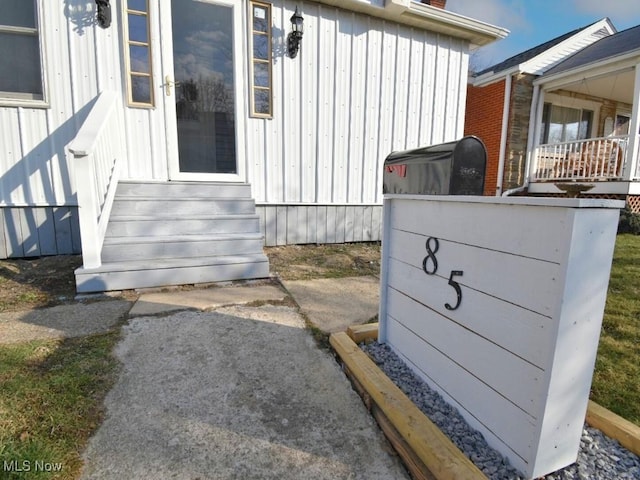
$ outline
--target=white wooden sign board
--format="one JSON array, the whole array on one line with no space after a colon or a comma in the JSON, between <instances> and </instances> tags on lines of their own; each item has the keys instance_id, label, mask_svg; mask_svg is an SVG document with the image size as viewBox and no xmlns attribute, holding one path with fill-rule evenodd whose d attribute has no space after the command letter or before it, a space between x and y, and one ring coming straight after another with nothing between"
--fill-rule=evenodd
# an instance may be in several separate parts
<instances>
[{"instance_id":1,"label":"white wooden sign board","mask_svg":"<svg viewBox=\"0 0 640 480\"><path fill-rule=\"evenodd\" d=\"M429 385L443 395L490 444L508 458L513 466L532 479L570 465L576 460L585 417L605 303L621 201L576 199L387 195L384 201L384 213L379 340L388 343Z\"/></svg>"}]
</instances>

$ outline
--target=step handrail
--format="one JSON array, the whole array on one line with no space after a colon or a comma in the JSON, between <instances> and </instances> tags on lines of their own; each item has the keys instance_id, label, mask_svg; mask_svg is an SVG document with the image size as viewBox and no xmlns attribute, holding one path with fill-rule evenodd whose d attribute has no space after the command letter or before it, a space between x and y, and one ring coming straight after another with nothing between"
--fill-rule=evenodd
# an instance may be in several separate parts
<instances>
[{"instance_id":1,"label":"step handrail","mask_svg":"<svg viewBox=\"0 0 640 480\"><path fill-rule=\"evenodd\" d=\"M110 91L103 91L98 96L86 119L75 137L67 147L69 161L72 165L75 173L83 262L84 268L98 268L101 264L101 251L119 178L120 165L125 153L125 135L123 123L117 114L117 93Z\"/></svg>"}]
</instances>

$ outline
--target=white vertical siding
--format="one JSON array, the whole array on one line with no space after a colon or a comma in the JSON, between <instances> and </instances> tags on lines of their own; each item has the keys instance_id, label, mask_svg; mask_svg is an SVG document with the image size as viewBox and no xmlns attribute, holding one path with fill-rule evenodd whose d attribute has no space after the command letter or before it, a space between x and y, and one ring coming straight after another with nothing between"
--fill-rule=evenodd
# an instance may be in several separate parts
<instances>
[{"instance_id":1,"label":"white vertical siding","mask_svg":"<svg viewBox=\"0 0 640 480\"><path fill-rule=\"evenodd\" d=\"M126 108L125 79L122 72L123 41L120 20L121 1L112 2L112 25L107 29L98 28L93 22L93 13L80 11L79 6L39 0L43 60L48 107L0 107L0 206L75 205L75 179L66 162L65 147L74 137L99 92L105 90L122 92L122 104L117 107L125 114L129 156L124 171L123 178L167 179L161 72L159 61L153 63L157 107L153 109L138 109ZM160 43L156 9L152 6L152 47L154 55L159 57Z\"/></svg>"},{"instance_id":2,"label":"white vertical siding","mask_svg":"<svg viewBox=\"0 0 640 480\"><path fill-rule=\"evenodd\" d=\"M334 160L334 138L337 133L335 127L334 119L336 80L334 73L335 65L335 59L334 55L323 54L318 46L318 51L316 68L318 73L318 88L316 98L316 105L318 120L317 144L314 149L317 157L317 170L315 174L317 182L316 202L331 202L331 186L333 182ZM322 48L329 52L336 52L336 36L337 10L331 7L319 6L319 17L316 29L318 33L318 39L322 39ZM311 147L307 151L312 152Z\"/></svg>"},{"instance_id":3,"label":"white vertical siding","mask_svg":"<svg viewBox=\"0 0 640 480\"><path fill-rule=\"evenodd\" d=\"M368 205L381 203L381 167L389 152L451 140L461 136L468 54L466 42L309 1L276 0L273 4L273 87L274 115L272 119L248 118L248 105L238 115L245 120L247 158L242 158L257 202L270 204L333 204ZM49 108L0 107L0 169L0 206L43 205L75 205L73 172L68 169L63 151L83 121L99 91L110 88L122 93L121 111L126 125L127 156L123 178L167 180L163 77L167 66L161 63L160 51L162 40L157 3L151 2L151 35L156 108L126 108L120 1L113 2L113 24L105 31L87 20L86 14L60 3L38 0L45 23L42 27ZM298 4L305 18L305 33L297 59L286 56L286 37L291 28L289 19ZM241 57L247 58L247 40L237 47ZM248 92L248 80L238 79L238 88ZM334 218L338 211L315 213ZM247 9L247 1L237 0L238 8ZM313 226L316 237L323 234Z\"/></svg>"},{"instance_id":4,"label":"white vertical siding","mask_svg":"<svg viewBox=\"0 0 640 480\"><path fill-rule=\"evenodd\" d=\"M249 119L247 125L249 153L247 172L257 203L290 204L303 203L355 205L380 204L382 199L380 173L384 159L390 152L453 140L462 136L468 45L463 41L313 2L298 3L305 19L305 31L300 51L295 59L288 58L277 46L285 44L290 27L289 19L297 3L286 0L273 4L274 26L274 64L273 76L275 109L273 119Z\"/></svg>"},{"instance_id":5,"label":"white vertical siding","mask_svg":"<svg viewBox=\"0 0 640 480\"><path fill-rule=\"evenodd\" d=\"M375 159L379 158L378 143L380 120L379 116L381 84L381 48L369 48L366 53L367 63L364 111L364 130L362 166L362 194L361 201L372 198L377 198L378 177L380 173ZM382 21L370 18L366 41L370 44L381 45L382 39Z\"/></svg>"}]
</instances>

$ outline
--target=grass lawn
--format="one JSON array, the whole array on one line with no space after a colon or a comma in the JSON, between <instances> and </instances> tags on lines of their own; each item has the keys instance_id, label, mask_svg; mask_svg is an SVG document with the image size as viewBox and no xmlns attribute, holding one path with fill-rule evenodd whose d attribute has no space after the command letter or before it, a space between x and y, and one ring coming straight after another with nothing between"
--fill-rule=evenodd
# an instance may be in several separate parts
<instances>
[{"instance_id":1,"label":"grass lawn","mask_svg":"<svg viewBox=\"0 0 640 480\"><path fill-rule=\"evenodd\" d=\"M60 341L40 341L0 346L0 479L77 479L82 463L80 456L88 439L103 418L102 402L115 380L118 364L111 352L118 338L117 331L83 338Z\"/></svg>"},{"instance_id":2,"label":"grass lawn","mask_svg":"<svg viewBox=\"0 0 640 480\"><path fill-rule=\"evenodd\" d=\"M628 420L640 426L640 236L625 234L617 237L609 289L592 388L591 399Z\"/></svg>"}]
</instances>

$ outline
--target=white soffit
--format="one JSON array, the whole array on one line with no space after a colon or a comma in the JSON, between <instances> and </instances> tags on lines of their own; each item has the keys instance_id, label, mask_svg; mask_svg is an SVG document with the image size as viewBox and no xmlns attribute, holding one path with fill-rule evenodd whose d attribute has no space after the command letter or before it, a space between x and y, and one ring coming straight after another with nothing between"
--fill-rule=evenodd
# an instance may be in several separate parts
<instances>
[{"instance_id":1,"label":"white soffit","mask_svg":"<svg viewBox=\"0 0 640 480\"><path fill-rule=\"evenodd\" d=\"M503 79L508 76L520 73L526 73L536 75L540 75L553 66L580 50L602 38L617 32L614 26L608 18L604 18L574 35L530 59L527 61L504 70L494 71L487 72L481 76L475 77L471 79L471 85L478 87L482 87Z\"/></svg>"},{"instance_id":2,"label":"white soffit","mask_svg":"<svg viewBox=\"0 0 640 480\"><path fill-rule=\"evenodd\" d=\"M440 8L434 7L409 0L384 0L384 8L381 1L363 0L318 0L318 3L330 5L348 10L364 13L368 15L435 32L466 40L473 46L483 46L496 40L504 38L509 34L509 30L454 13Z\"/></svg>"},{"instance_id":3,"label":"white soffit","mask_svg":"<svg viewBox=\"0 0 640 480\"><path fill-rule=\"evenodd\" d=\"M608 18L604 18L579 32L542 53L527 61L520 64L519 68L520 72L536 75L540 75L553 66L582 49L594 43L604 37L611 35L617 31Z\"/></svg>"}]
</instances>

